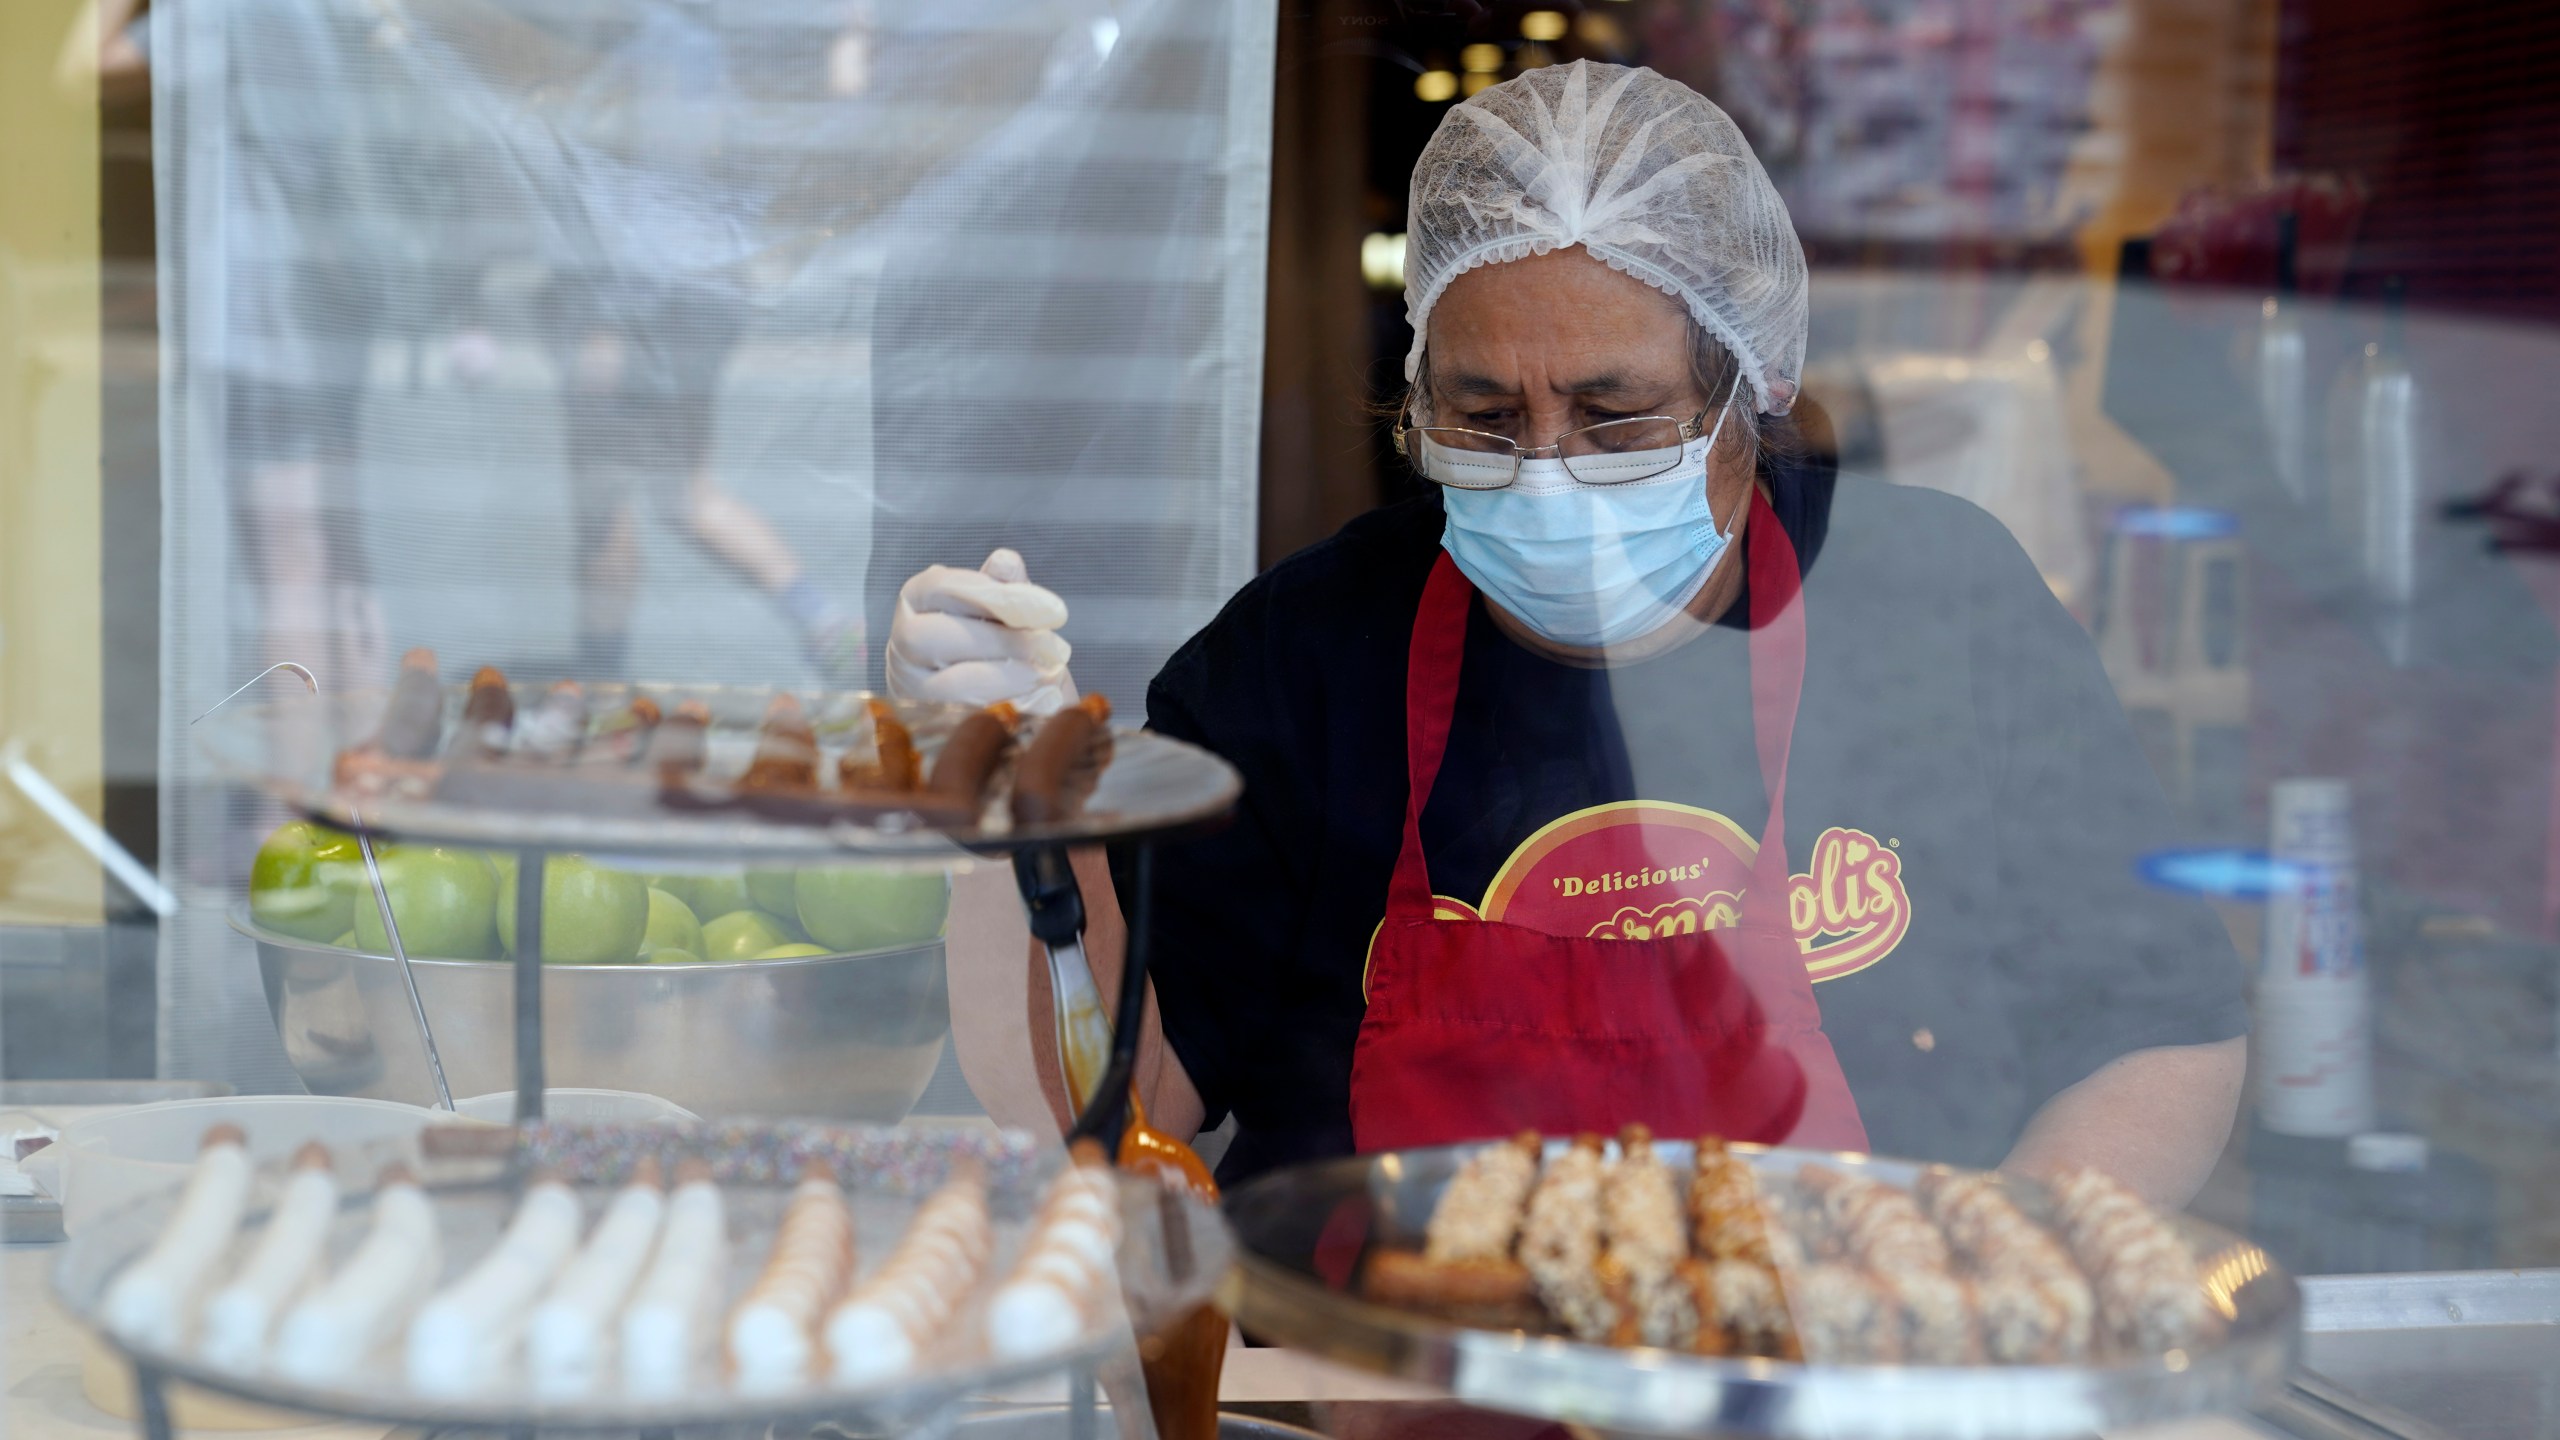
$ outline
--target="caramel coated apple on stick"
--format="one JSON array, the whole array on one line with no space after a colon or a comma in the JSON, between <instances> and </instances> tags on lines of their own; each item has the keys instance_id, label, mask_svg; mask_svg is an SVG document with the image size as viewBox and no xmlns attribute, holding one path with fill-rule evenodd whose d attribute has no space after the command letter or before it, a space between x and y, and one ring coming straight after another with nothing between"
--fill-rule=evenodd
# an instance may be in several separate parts
<instances>
[{"instance_id":1,"label":"caramel coated apple on stick","mask_svg":"<svg viewBox=\"0 0 2560 1440\"><path fill-rule=\"evenodd\" d=\"M126 1340L163 1351L178 1347L196 1301L238 1230L248 1197L253 1168L245 1149L245 1136L237 1125L219 1124L207 1129L177 1208L146 1254L117 1277L104 1298L103 1317L108 1327Z\"/></svg>"},{"instance_id":2,"label":"caramel coated apple on stick","mask_svg":"<svg viewBox=\"0 0 2560 1440\"><path fill-rule=\"evenodd\" d=\"M991 1298L985 1321L988 1346L997 1359L1011 1361L1051 1354L1072 1344L1097 1318L1115 1281L1120 1218L1112 1173L1098 1144L1080 1140L1071 1153L1071 1163L1050 1185L1013 1269Z\"/></svg>"},{"instance_id":3,"label":"caramel coated apple on stick","mask_svg":"<svg viewBox=\"0 0 2560 1440\"><path fill-rule=\"evenodd\" d=\"M1071 817L1091 787L1098 760L1108 756L1110 701L1098 694L1087 694L1076 704L1056 712L1041 723L1016 766L1011 803L1012 817L1019 827L1051 824Z\"/></svg>"},{"instance_id":4,"label":"caramel coated apple on stick","mask_svg":"<svg viewBox=\"0 0 2560 1440\"><path fill-rule=\"evenodd\" d=\"M438 661L433 649L417 646L404 655L375 745L384 756L396 760L426 760L434 754L441 731L443 697L438 678Z\"/></svg>"},{"instance_id":5,"label":"caramel coated apple on stick","mask_svg":"<svg viewBox=\"0 0 2560 1440\"><path fill-rule=\"evenodd\" d=\"M786 1388L811 1380L822 1320L844 1294L856 1264L854 1224L842 1189L830 1174L814 1168L803 1176L789 1201L764 1270L731 1313L727 1333L729 1355L741 1386L757 1389Z\"/></svg>"},{"instance_id":6,"label":"caramel coated apple on stick","mask_svg":"<svg viewBox=\"0 0 2560 1440\"><path fill-rule=\"evenodd\" d=\"M465 760L487 760L504 755L509 750L516 717L512 689L503 672L494 666L483 666L472 678L464 702L461 723L449 747L449 754Z\"/></svg>"},{"instance_id":7,"label":"caramel coated apple on stick","mask_svg":"<svg viewBox=\"0 0 2560 1440\"><path fill-rule=\"evenodd\" d=\"M707 753L707 734L712 716L704 701L690 699L679 703L672 715L651 734L646 750L645 763L655 771L661 786L673 788L689 785L702 769Z\"/></svg>"},{"instance_id":8,"label":"caramel coated apple on stick","mask_svg":"<svg viewBox=\"0 0 2560 1440\"><path fill-rule=\"evenodd\" d=\"M974 816L995 773L1013 743L1020 716L1013 704L1000 702L967 716L955 727L931 766L925 789L930 796L954 806L965 806Z\"/></svg>"},{"instance_id":9,"label":"caramel coated apple on stick","mask_svg":"<svg viewBox=\"0 0 2560 1440\"><path fill-rule=\"evenodd\" d=\"M837 1382L856 1386L906 1376L946 1333L960 1306L977 1288L991 1255L993 1240L984 1183L973 1166L964 1165L919 1210L881 1268L830 1314L824 1330Z\"/></svg>"},{"instance_id":10,"label":"caramel coated apple on stick","mask_svg":"<svg viewBox=\"0 0 2560 1440\"><path fill-rule=\"evenodd\" d=\"M626 765L637 765L649 755L654 734L663 721L663 711L656 700L646 695L637 695L625 706L602 719L590 748L591 753L600 753L604 759Z\"/></svg>"},{"instance_id":11,"label":"caramel coated apple on stick","mask_svg":"<svg viewBox=\"0 0 2560 1440\"><path fill-rule=\"evenodd\" d=\"M405 654L377 735L372 741L339 752L334 767L334 781L340 788L370 799L388 795L422 799L435 791L441 769L434 760L442 727L443 697L438 678L436 652L418 646Z\"/></svg>"},{"instance_id":12,"label":"caramel coated apple on stick","mask_svg":"<svg viewBox=\"0 0 2560 1440\"><path fill-rule=\"evenodd\" d=\"M839 783L845 791L899 794L917 791L923 786L922 762L911 732L887 702L875 698L866 702L866 711L873 728L875 757L866 763L849 751L839 762Z\"/></svg>"},{"instance_id":13,"label":"caramel coated apple on stick","mask_svg":"<svg viewBox=\"0 0 2560 1440\"><path fill-rule=\"evenodd\" d=\"M911 732L887 702L875 699L865 702L874 735L874 756L867 760L850 751L838 761L839 790L825 798L843 818L866 822L894 815L913 815L939 825L965 825L977 819L979 803L976 797L943 796L927 789L921 757Z\"/></svg>"},{"instance_id":14,"label":"caramel coated apple on stick","mask_svg":"<svg viewBox=\"0 0 2560 1440\"><path fill-rule=\"evenodd\" d=\"M522 718L517 739L518 752L523 758L542 763L565 764L576 759L586 741L590 707L584 689L576 681L564 680L554 683L529 715Z\"/></svg>"},{"instance_id":15,"label":"caramel coated apple on stick","mask_svg":"<svg viewBox=\"0 0 2560 1440\"><path fill-rule=\"evenodd\" d=\"M741 791L793 795L807 794L817 789L819 751L813 727L796 697L777 693L768 704L754 755L738 786Z\"/></svg>"}]
</instances>

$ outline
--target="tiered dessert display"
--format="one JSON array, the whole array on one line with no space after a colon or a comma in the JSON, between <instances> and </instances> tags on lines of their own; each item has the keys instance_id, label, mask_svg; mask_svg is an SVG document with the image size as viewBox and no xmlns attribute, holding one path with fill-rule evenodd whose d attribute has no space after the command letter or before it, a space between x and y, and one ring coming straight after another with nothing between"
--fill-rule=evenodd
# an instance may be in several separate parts
<instances>
[{"instance_id":1,"label":"tiered dessert display","mask_svg":"<svg viewBox=\"0 0 2560 1440\"><path fill-rule=\"evenodd\" d=\"M430 651L411 652L392 690L226 707L202 727L216 762L304 817L354 835L381 939L398 967L431 1093L450 1105L450 1087L376 842L496 851L512 975L515 1129L476 1132L495 1153L469 1153L475 1132L432 1129L418 1153L302 1156L286 1174L254 1173L235 1133L211 1132L186 1190L108 1219L70 1244L57 1277L67 1304L134 1362L146 1435L168 1435L168 1378L298 1410L419 1425L580 1430L826 1420L889 1431L947 1420L963 1399L1044 1375L1067 1375L1089 1428L1095 1383L1137 1373L1138 1338L1189 1323L1229 1264L1216 1212L1187 1188L1114 1172L1143 997L1148 927L1133 928L1118 1024L1084 1063L1070 1157L1025 1136L772 1119L606 1127L545 1120L545 910L554 857L635 866L891 864L926 870L1010 855L1041 938L1073 954L1083 918L1062 847L1109 841L1139 845L1134 913L1144 915L1151 840L1221 820L1239 792L1235 771L1204 751L1134 729L1115 730L1100 696L1036 722L1012 712L706 686L512 685L492 668L450 688Z\"/></svg>"}]
</instances>

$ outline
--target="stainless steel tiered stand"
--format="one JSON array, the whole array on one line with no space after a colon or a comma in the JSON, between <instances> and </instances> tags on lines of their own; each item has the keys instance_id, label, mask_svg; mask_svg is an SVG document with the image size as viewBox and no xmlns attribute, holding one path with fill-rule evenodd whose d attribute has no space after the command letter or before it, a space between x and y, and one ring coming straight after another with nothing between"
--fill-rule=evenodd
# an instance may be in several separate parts
<instances>
[{"instance_id":1,"label":"stainless steel tiered stand","mask_svg":"<svg viewBox=\"0 0 2560 1440\"><path fill-rule=\"evenodd\" d=\"M1063 857L1067 846L1110 842L1139 845L1128 972L1142 982L1151 940L1145 918L1153 841L1217 825L1231 812L1242 785L1232 766L1194 746L1131 727L1114 730L1112 756L1072 818L1034 830L1014 829L1008 820L1008 776L999 776L979 825L938 828L895 815L875 824L800 824L733 809L692 811L662 808L591 814L386 797L357 799L331 783L336 756L376 735L389 694L378 690L228 707L206 719L199 738L224 774L263 789L298 814L373 837L514 851L518 855L516 912L519 935L541 935L543 860L554 851L692 863L816 864L850 859L935 866L973 856L1011 856L1036 935L1055 946L1082 929L1082 905ZM708 770L716 774L745 768L771 688L669 684L589 686L591 711L608 715L642 692L669 708L699 700L711 711ZM544 1086L541 967L531 945L514 962L518 1120L540 1119ZM1111 1138L1117 1131L1142 1001L1142 983L1123 988L1113 1066L1078 1131ZM957 706L891 701L923 750L933 753L968 710ZM854 725L870 696L837 692L801 697L825 742L831 724ZM529 713L540 700L535 687L517 686L518 712ZM405 967L406 955L382 898L390 947ZM455 724L463 691L448 686L447 725Z\"/></svg>"},{"instance_id":2,"label":"stainless steel tiered stand","mask_svg":"<svg viewBox=\"0 0 2560 1440\"><path fill-rule=\"evenodd\" d=\"M857 860L934 865L971 857L1011 857L1037 935L1053 946L1073 943L1083 918L1064 847L1109 842L1138 846L1130 935L1108 1066L1072 1133L1117 1146L1139 1031L1148 956L1152 842L1220 823L1241 791L1236 771L1206 751L1138 729L1115 729L1112 754L1072 819L1030 831L1009 825L1008 776L1000 776L978 825L936 828L898 815L873 823L796 824L739 810L640 808L597 814L347 795L331 783L336 756L376 735L390 692L368 691L229 706L206 718L198 738L226 776L257 786L298 814L355 832L363 841L378 903L389 909L371 853L375 838L515 851L517 934L541 936L544 862L554 851L691 863L805 864ZM947 1411L958 1398L1045 1374L1074 1376L1072 1417L1078 1435L1093 1433L1093 1378L1117 1359L1100 1340L1020 1368L968 1366L883 1390L746 1395L725 1388L688 1403L559 1403L502 1391L483 1404L424 1404L386 1388L331 1392L220 1373L180 1355L149 1353L104 1334L135 1366L144 1434L162 1440L171 1434L164 1385L173 1377L249 1400L350 1418L519 1432L671 1429L834 1418L894 1430ZM1132 1303L1169 1316L1206 1299L1225 1268L1224 1232L1213 1212L1195 1203L1139 1206L1131 1201L1138 1255L1124 1245L1122 1281ZM743 769L772 688L673 685L589 686L591 714L611 714L641 692L668 709L698 699L711 709L707 773ZM169 1201L166 1196L76 1239L64 1256L57 1283L74 1314L92 1317L114 1270L146 1247ZM518 1124L541 1120L545 1090L540 946L523 945L513 963ZM516 1178L438 1198L493 1236L514 1203ZM929 756L967 712L961 707L891 702ZM801 695L824 744L834 727L854 728L868 695ZM422 1005L416 1011L439 1095L447 1092ZM517 686L518 712L529 714L541 698L533 687ZM447 687L446 726L458 718L462 688ZM408 964L394 923L384 914L396 960Z\"/></svg>"},{"instance_id":3,"label":"stainless steel tiered stand","mask_svg":"<svg viewBox=\"0 0 2560 1440\"><path fill-rule=\"evenodd\" d=\"M1476 1145L1377 1154L1290 1167L1245 1184L1227 1197L1242 1284L1235 1318L1248 1331L1370 1371L1429 1383L1468 1403L1607 1430L1660 1435L1745 1435L1807 1440L2045 1440L2249 1408L2280 1389L2295 1360L2300 1326L2299 1289L2257 1245L2197 1221L2176 1222L2197 1258L2197 1283L2226 1322L2222 1335L2193 1349L2064 1366L1817 1365L1587 1345L1563 1339L1464 1327L1364 1301L1355 1287L1358 1267L1373 1246L1416 1247L1441 1192ZM1925 1166L1834 1152L1735 1146L1774 1185L1808 1163L1856 1171L1907 1187ZM1657 1141L1657 1150L1678 1170L1691 1164L1691 1145Z\"/></svg>"}]
</instances>

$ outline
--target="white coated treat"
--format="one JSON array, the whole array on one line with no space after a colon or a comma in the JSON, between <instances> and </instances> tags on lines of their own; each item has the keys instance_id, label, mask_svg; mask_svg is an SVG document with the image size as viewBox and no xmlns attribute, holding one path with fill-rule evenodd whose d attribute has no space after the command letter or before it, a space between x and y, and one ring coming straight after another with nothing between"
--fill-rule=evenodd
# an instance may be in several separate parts
<instances>
[{"instance_id":1,"label":"white coated treat","mask_svg":"<svg viewBox=\"0 0 2560 1440\"><path fill-rule=\"evenodd\" d=\"M987 1344L999 1360L1019 1360L1052 1353L1072 1343L1093 1318L1113 1277L1120 1222L1109 1169L1078 1165L1061 1174L1053 1183L1013 1269L991 1300L986 1317Z\"/></svg>"},{"instance_id":2,"label":"white coated treat","mask_svg":"<svg viewBox=\"0 0 2560 1440\"><path fill-rule=\"evenodd\" d=\"M576 1248L583 1217L576 1195L566 1184L548 1180L529 1186L500 1242L465 1275L430 1299L410 1325L406 1349L408 1381L420 1391L443 1394L467 1392L496 1378L520 1339L533 1300L549 1285Z\"/></svg>"},{"instance_id":3,"label":"white coated treat","mask_svg":"<svg viewBox=\"0 0 2560 1440\"><path fill-rule=\"evenodd\" d=\"M244 1147L236 1141L218 1141L201 1149L174 1214L145 1256L117 1277L104 1299L103 1317L108 1327L130 1342L164 1351L179 1347L196 1302L238 1230L254 1171Z\"/></svg>"},{"instance_id":4,"label":"white coated treat","mask_svg":"<svg viewBox=\"0 0 2560 1440\"><path fill-rule=\"evenodd\" d=\"M855 1264L853 1221L841 1188L830 1179L814 1176L803 1180L795 1191L778 1230L774 1248L761 1274L731 1315L728 1330L729 1351L740 1385L752 1389L771 1389L803 1383L811 1377L822 1319L842 1296Z\"/></svg>"},{"instance_id":5,"label":"white coated treat","mask_svg":"<svg viewBox=\"0 0 2560 1440\"><path fill-rule=\"evenodd\" d=\"M375 1198L373 1225L353 1255L332 1278L289 1310L279 1330L275 1348L276 1369L290 1378L309 1383L326 1383L345 1377L401 1325L434 1284L442 1268L441 1242L432 1203L420 1187L404 1181L385 1184Z\"/></svg>"},{"instance_id":6,"label":"white coated treat","mask_svg":"<svg viewBox=\"0 0 2560 1440\"><path fill-rule=\"evenodd\" d=\"M607 1329L648 1262L667 1206L664 1194L654 1182L627 1186L613 1199L582 1250L534 1310L527 1327L528 1368L536 1389L552 1394L579 1394L594 1388L606 1367Z\"/></svg>"},{"instance_id":7,"label":"white coated treat","mask_svg":"<svg viewBox=\"0 0 2560 1440\"><path fill-rule=\"evenodd\" d=\"M1543 1304L1579 1338L1595 1341L1606 1336L1615 1322L1616 1309L1607 1296L1598 1271L1602 1241L1602 1188L1607 1166L1597 1137L1582 1137L1545 1168L1528 1202L1518 1241L1518 1260L1533 1278Z\"/></svg>"},{"instance_id":8,"label":"white coated treat","mask_svg":"<svg viewBox=\"0 0 2560 1440\"><path fill-rule=\"evenodd\" d=\"M626 1388L641 1395L683 1392L716 1328L721 1278L728 1260L724 1203L718 1185L703 1179L679 1185L669 1201L663 1230L654 1257L621 1318L621 1365Z\"/></svg>"},{"instance_id":9,"label":"white coated treat","mask_svg":"<svg viewBox=\"0 0 2560 1440\"><path fill-rule=\"evenodd\" d=\"M909 1317L891 1304L874 1301L855 1301L839 1307L829 1319L826 1334L828 1348L835 1361L835 1377L840 1384L858 1385L899 1377L912 1371L920 1355L920 1344Z\"/></svg>"},{"instance_id":10,"label":"white coated treat","mask_svg":"<svg viewBox=\"0 0 2560 1440\"><path fill-rule=\"evenodd\" d=\"M1467 1160L1446 1188L1426 1224L1425 1258L1442 1263L1508 1261L1539 1166L1539 1147L1534 1135L1486 1148Z\"/></svg>"},{"instance_id":11,"label":"white coated treat","mask_svg":"<svg viewBox=\"0 0 2560 1440\"><path fill-rule=\"evenodd\" d=\"M989 1308L987 1322L990 1349L1002 1360L1019 1360L1052 1353L1071 1345L1085 1323L1085 1309L1061 1287L1049 1283L1026 1281L1009 1283L999 1291Z\"/></svg>"},{"instance_id":12,"label":"white coated treat","mask_svg":"<svg viewBox=\"0 0 2560 1440\"><path fill-rule=\"evenodd\" d=\"M903 1375L912 1370L924 1351L946 1332L962 1302L978 1287L993 1246L984 1188L973 1175L953 1179L924 1203L881 1268L829 1316L825 1334L838 1382L848 1384L870 1383Z\"/></svg>"},{"instance_id":13,"label":"white coated treat","mask_svg":"<svg viewBox=\"0 0 2560 1440\"><path fill-rule=\"evenodd\" d=\"M337 1208L338 1190L334 1175L324 1166L295 1170L267 1222L260 1241L237 1275L207 1302L200 1331L199 1350L208 1364L251 1374L262 1368L276 1319L319 1272Z\"/></svg>"}]
</instances>

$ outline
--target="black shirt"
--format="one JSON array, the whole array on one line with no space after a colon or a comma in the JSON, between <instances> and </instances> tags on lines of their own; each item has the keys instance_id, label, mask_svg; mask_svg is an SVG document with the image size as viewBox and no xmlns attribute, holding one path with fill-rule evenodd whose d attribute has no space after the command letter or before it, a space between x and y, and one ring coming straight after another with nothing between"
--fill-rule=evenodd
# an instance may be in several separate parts
<instances>
[{"instance_id":1,"label":"black shirt","mask_svg":"<svg viewBox=\"0 0 2560 1440\"><path fill-rule=\"evenodd\" d=\"M1971 504L1941 494L1797 469L1774 486L1774 507L1804 560L1808 654L1787 789L1792 912L1824 1019L1876 1151L1985 1167L1998 1163L2039 1105L2117 1056L2142 1048L2224 1040L2246 1032L2240 969L2221 924L2203 904L2145 886L2134 861L2173 838L2166 804L2087 639L2004 529ZM1148 691L1149 726L1225 755L1245 777L1239 817L1224 831L1159 853L1152 966L1166 1034L1210 1110L1238 1118L1224 1178L1353 1148L1346 1104L1364 966L1398 848L1406 783L1403 694L1410 627L1444 527L1437 493L1375 511L1259 576L1169 662ZM1728 923L1737 879L1768 817L1750 719L1745 602L1700 636L1651 659L1601 670L1556 664L1502 636L1478 601L1472 610L1448 753L1421 825L1435 893L1468 909L1562 933L1640 934L1660 923ZM1643 854L1628 860L1632 821L1645 822Z\"/></svg>"}]
</instances>

